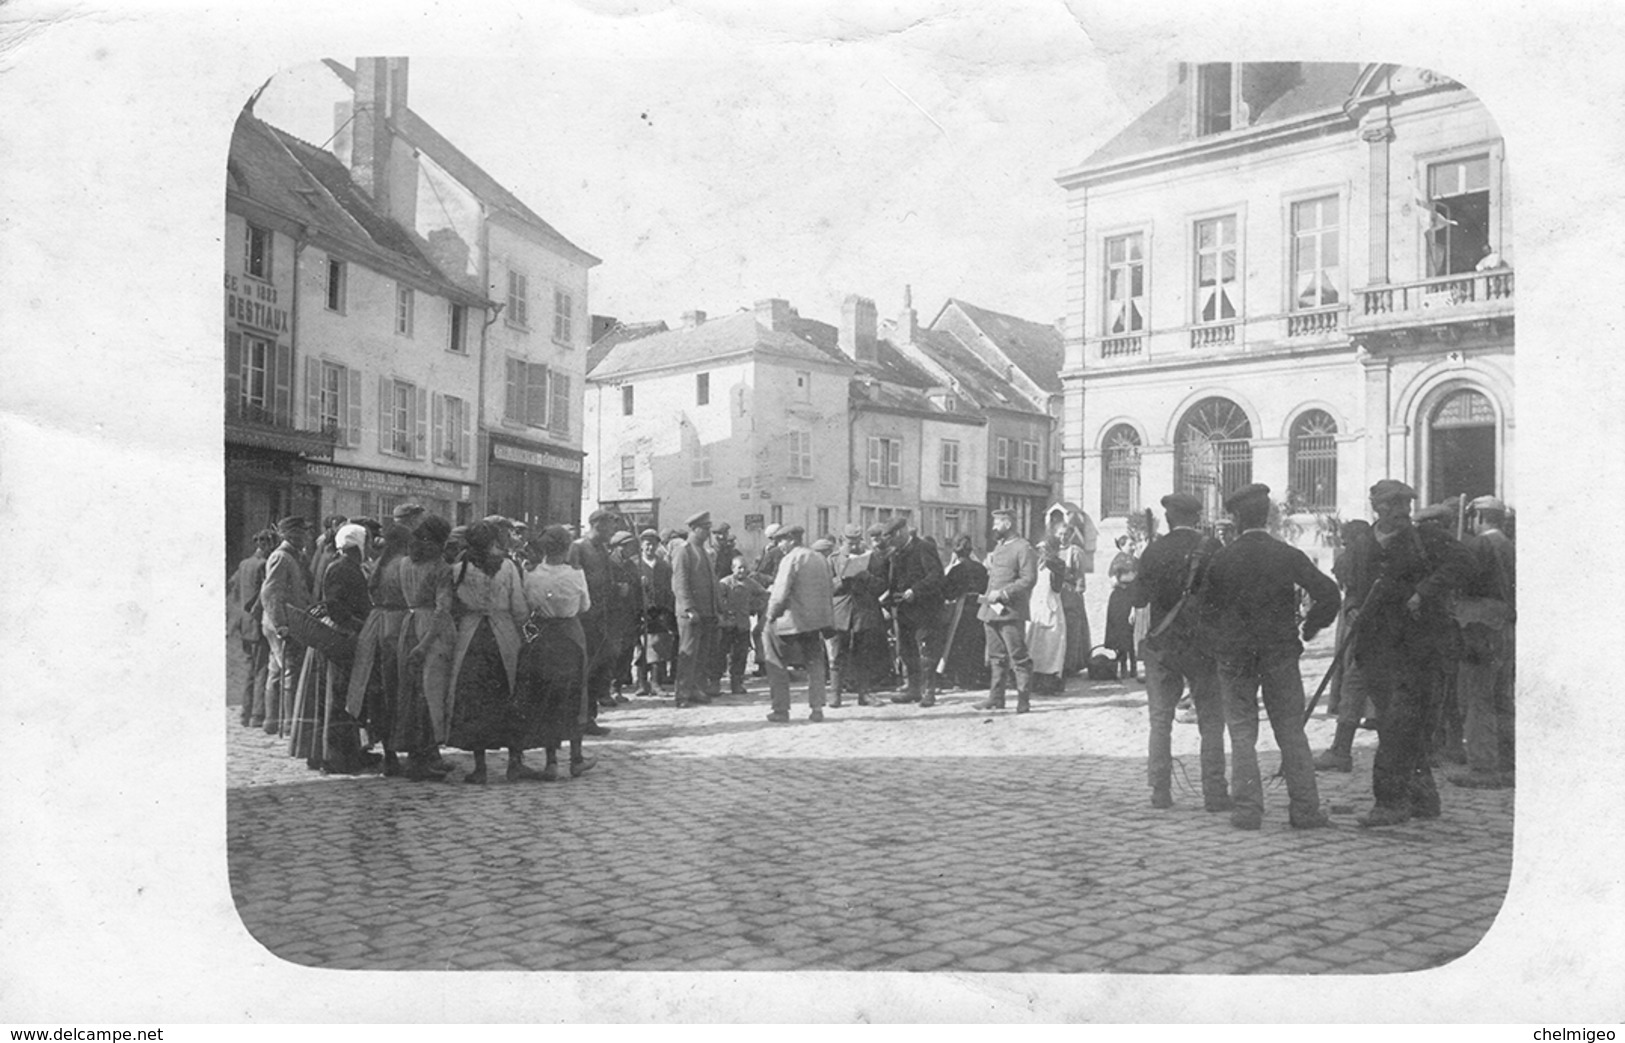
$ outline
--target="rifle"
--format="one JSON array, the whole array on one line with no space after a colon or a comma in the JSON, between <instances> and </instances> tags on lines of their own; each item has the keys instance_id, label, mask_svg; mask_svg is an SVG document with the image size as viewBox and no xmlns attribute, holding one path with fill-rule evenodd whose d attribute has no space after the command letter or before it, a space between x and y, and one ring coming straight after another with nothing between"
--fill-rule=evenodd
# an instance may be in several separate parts
<instances>
[{"instance_id":1,"label":"rifle","mask_svg":"<svg viewBox=\"0 0 1625 1043\"><path fill-rule=\"evenodd\" d=\"M944 673L946 669L946 664L952 649L954 640L961 621L965 605L966 595L961 595L956 601L940 659L936 666L936 672L940 674Z\"/></svg>"}]
</instances>

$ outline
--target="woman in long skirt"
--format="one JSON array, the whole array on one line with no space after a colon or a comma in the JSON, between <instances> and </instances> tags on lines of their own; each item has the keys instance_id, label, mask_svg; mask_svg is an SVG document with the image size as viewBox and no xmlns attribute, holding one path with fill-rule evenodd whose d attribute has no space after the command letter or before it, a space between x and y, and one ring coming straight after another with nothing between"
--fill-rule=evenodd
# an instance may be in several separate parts
<instances>
[{"instance_id":1,"label":"woman in long skirt","mask_svg":"<svg viewBox=\"0 0 1625 1043\"><path fill-rule=\"evenodd\" d=\"M571 535L561 526L550 526L541 536L539 548L544 558L524 578L524 591L535 633L520 655L519 682L525 721L525 747L543 746L547 760L540 776L547 781L558 780L558 750L562 743L570 744L570 777L579 776L594 766L595 760L582 755L582 735L588 712L587 681L587 643L579 617L592 605L583 571L566 563Z\"/></svg>"},{"instance_id":2,"label":"woman in long skirt","mask_svg":"<svg viewBox=\"0 0 1625 1043\"><path fill-rule=\"evenodd\" d=\"M406 611L395 650L400 665L396 703L390 731L390 748L409 754L404 777L411 781L440 781L450 768L438 759L437 744L445 738L449 708L450 667L455 640L455 626L452 619L451 568L442 557L451 527L445 519L433 515L423 518L412 532L408 557L398 560L398 576Z\"/></svg>"},{"instance_id":3,"label":"woman in long skirt","mask_svg":"<svg viewBox=\"0 0 1625 1043\"><path fill-rule=\"evenodd\" d=\"M1033 662L1033 691L1058 692L1062 689L1067 637L1067 629L1060 593L1065 583L1066 565L1060 554L1059 540L1051 536L1044 545L1037 581L1029 597L1028 647Z\"/></svg>"},{"instance_id":4,"label":"woman in long skirt","mask_svg":"<svg viewBox=\"0 0 1625 1043\"><path fill-rule=\"evenodd\" d=\"M352 658L328 658L325 667L325 684L316 705L315 731L321 738L319 747L314 743L308 765L333 773L352 774L376 765L377 755L364 753L360 746L358 725L343 704L347 699L353 663ZM362 525L344 524L335 535L336 555L326 568L322 585L328 618L338 629L348 634L359 634L371 612L371 602L361 562L368 533Z\"/></svg>"},{"instance_id":5,"label":"woman in long skirt","mask_svg":"<svg viewBox=\"0 0 1625 1043\"><path fill-rule=\"evenodd\" d=\"M393 523L383 534L384 547L368 581L373 608L362 627L347 693L347 711L364 725L371 740L381 740L384 748L383 775L398 776L401 771L393 734L398 713L399 689L399 669L398 648L401 631L409 612L402 584L401 567L411 547L411 530Z\"/></svg>"},{"instance_id":6,"label":"woman in long skirt","mask_svg":"<svg viewBox=\"0 0 1625 1043\"><path fill-rule=\"evenodd\" d=\"M1133 585L1138 569L1138 559L1132 552L1132 537L1125 535L1117 539L1118 552L1111 563L1108 573L1113 585L1108 601L1104 645L1115 653L1118 677L1138 678L1138 670L1133 609Z\"/></svg>"},{"instance_id":7,"label":"woman in long skirt","mask_svg":"<svg viewBox=\"0 0 1625 1043\"><path fill-rule=\"evenodd\" d=\"M510 781L542 779L541 773L523 765L524 724L517 697L517 665L522 642L521 631L530 613L524 597L522 577L514 563L496 549L497 529L484 521L469 525L464 536L465 548L453 569L452 590L457 636L451 672L452 706L448 745L473 752L475 766L463 781L483 785L487 780L485 751L506 746L509 751L507 776Z\"/></svg>"}]
</instances>

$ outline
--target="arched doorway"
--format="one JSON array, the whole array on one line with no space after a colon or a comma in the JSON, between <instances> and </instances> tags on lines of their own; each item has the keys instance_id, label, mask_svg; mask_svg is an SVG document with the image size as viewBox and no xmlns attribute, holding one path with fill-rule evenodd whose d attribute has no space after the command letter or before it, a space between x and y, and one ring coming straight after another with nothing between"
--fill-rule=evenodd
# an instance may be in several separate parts
<instances>
[{"instance_id":1,"label":"arched doorway","mask_svg":"<svg viewBox=\"0 0 1625 1043\"><path fill-rule=\"evenodd\" d=\"M1435 503L1459 494L1471 497L1497 494L1498 419L1492 403L1486 395L1472 388L1460 388L1445 395L1432 410L1426 420L1425 471L1428 477L1427 499Z\"/></svg>"},{"instance_id":2,"label":"arched doorway","mask_svg":"<svg viewBox=\"0 0 1625 1043\"><path fill-rule=\"evenodd\" d=\"M1205 516L1210 520L1223 517L1223 500L1230 493L1252 482L1251 427L1244 410L1226 398L1213 397L1199 401L1187 411L1176 429L1176 485L1179 490L1195 496L1202 502Z\"/></svg>"}]
</instances>

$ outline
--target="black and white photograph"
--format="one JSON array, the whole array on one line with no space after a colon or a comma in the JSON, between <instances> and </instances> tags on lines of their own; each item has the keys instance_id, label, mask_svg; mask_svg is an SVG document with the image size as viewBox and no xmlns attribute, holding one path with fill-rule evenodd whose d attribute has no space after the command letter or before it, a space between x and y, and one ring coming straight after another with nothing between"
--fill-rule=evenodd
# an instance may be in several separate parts
<instances>
[{"instance_id":1,"label":"black and white photograph","mask_svg":"<svg viewBox=\"0 0 1625 1043\"><path fill-rule=\"evenodd\" d=\"M1189 5L1126 11L1045 0L775 5L588 0L465 11L190 4L74 15L23 2L0 10L1 509L9 527L5 876L0 1016L22 1025L710 1022L1506 1023L1580 1030L1617 1024L1625 918L1609 651L1621 625L1611 524L1619 498L1617 304L1596 282L1620 260L1615 20L1505 5Z\"/></svg>"}]
</instances>

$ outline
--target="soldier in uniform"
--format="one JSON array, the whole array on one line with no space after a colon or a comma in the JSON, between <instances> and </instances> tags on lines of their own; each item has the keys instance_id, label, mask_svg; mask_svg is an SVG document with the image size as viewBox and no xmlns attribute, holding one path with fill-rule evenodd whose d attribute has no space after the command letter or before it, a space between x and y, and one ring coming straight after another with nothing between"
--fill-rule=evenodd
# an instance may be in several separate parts
<instances>
[{"instance_id":1,"label":"soldier in uniform","mask_svg":"<svg viewBox=\"0 0 1625 1043\"><path fill-rule=\"evenodd\" d=\"M1227 790L1224 745L1225 705L1220 695L1217 668L1211 649L1211 621L1206 616L1202 588L1208 567L1221 545L1198 530L1202 502L1188 493L1172 493L1162 498L1169 532L1149 545L1138 563L1138 573L1127 589L1132 606L1149 608L1149 631L1143 644L1149 716L1148 776L1153 808L1171 808L1171 733L1176 709L1188 688L1194 706L1200 738L1201 787L1207 812L1231 811L1233 804Z\"/></svg>"},{"instance_id":2,"label":"soldier in uniform","mask_svg":"<svg viewBox=\"0 0 1625 1043\"><path fill-rule=\"evenodd\" d=\"M1472 788L1502 788L1514 784L1514 707L1513 662L1515 649L1516 583L1514 544L1503 530L1506 513L1505 503L1490 495L1471 501L1473 535L1465 545L1475 564L1471 581L1460 593L1454 610L1462 628L1463 648L1457 678L1457 694L1466 714L1465 727L1467 770L1446 775L1451 784Z\"/></svg>"},{"instance_id":3,"label":"soldier in uniform","mask_svg":"<svg viewBox=\"0 0 1625 1043\"><path fill-rule=\"evenodd\" d=\"M1463 546L1446 533L1414 526L1410 515L1416 492L1400 481L1384 479L1371 486L1370 501L1376 518L1371 539L1348 549L1360 558L1352 564L1374 578L1352 627L1353 657L1368 682L1378 715L1378 745L1373 771L1374 808L1358 820L1362 826L1377 827L1403 823L1412 817L1435 818L1440 814L1439 794L1430 769L1427 745L1438 714L1455 626L1448 609L1448 596L1471 579L1473 558Z\"/></svg>"},{"instance_id":4,"label":"soldier in uniform","mask_svg":"<svg viewBox=\"0 0 1625 1043\"><path fill-rule=\"evenodd\" d=\"M976 709L1004 709L1007 685L1013 680L1017 696L1017 713L1028 713L1033 662L1025 644L1029 598L1038 577L1038 557L1030 543L1015 532L1015 517L1012 511L1000 509L992 512L992 528L996 544L986 557L987 587L979 599L981 606L977 616L984 624L986 653L991 672L989 696Z\"/></svg>"},{"instance_id":5,"label":"soldier in uniform","mask_svg":"<svg viewBox=\"0 0 1625 1043\"><path fill-rule=\"evenodd\" d=\"M896 624L898 640L898 656L902 661L906 684L905 692L892 698L895 703L918 703L923 709L935 705L934 687L929 682L936 661L931 653L931 632L936 623L941 604L942 564L936 550L909 530L906 518L896 517L888 524L886 530L891 550L887 560L887 586L881 600L890 604Z\"/></svg>"},{"instance_id":6,"label":"soldier in uniform","mask_svg":"<svg viewBox=\"0 0 1625 1043\"><path fill-rule=\"evenodd\" d=\"M1320 807L1313 763L1304 729L1304 692L1299 665L1299 589L1310 595L1311 605L1301 627L1305 642L1334 620L1341 600L1336 582L1318 570L1305 553L1271 536L1266 527L1270 505L1268 485L1252 484L1233 493L1225 502L1239 532L1235 541L1215 554L1208 569L1205 600L1211 606L1220 695L1224 703L1233 759L1231 824L1239 829L1259 829L1263 818L1262 786L1256 750L1260 693L1279 751L1289 799L1289 824L1294 828L1315 828L1330 824Z\"/></svg>"}]
</instances>

